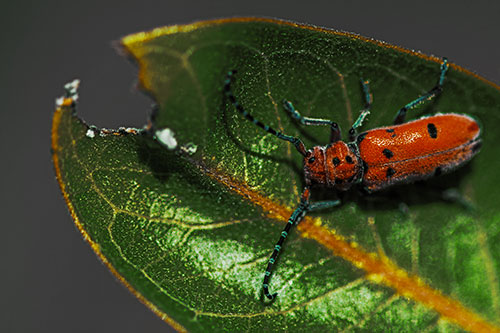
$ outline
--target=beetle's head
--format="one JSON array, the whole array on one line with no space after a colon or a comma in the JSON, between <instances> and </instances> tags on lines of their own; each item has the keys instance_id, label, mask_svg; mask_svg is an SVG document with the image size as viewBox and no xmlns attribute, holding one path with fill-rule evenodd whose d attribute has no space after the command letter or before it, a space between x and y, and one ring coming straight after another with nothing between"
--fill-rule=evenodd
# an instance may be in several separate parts
<instances>
[{"instance_id":1,"label":"beetle's head","mask_svg":"<svg viewBox=\"0 0 500 333\"><path fill-rule=\"evenodd\" d=\"M304 171L307 184L321 184L328 187L334 187L343 191L349 189L352 185L361 175L361 162L353 150L352 151L345 142L340 141L325 147L317 146L308 151L304 159Z\"/></svg>"}]
</instances>

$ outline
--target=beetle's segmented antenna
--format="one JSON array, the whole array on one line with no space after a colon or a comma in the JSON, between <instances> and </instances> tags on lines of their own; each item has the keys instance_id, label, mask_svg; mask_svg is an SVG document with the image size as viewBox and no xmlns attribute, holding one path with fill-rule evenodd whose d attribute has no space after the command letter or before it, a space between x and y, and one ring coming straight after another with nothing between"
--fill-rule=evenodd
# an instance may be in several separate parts
<instances>
[{"instance_id":1,"label":"beetle's segmented antenna","mask_svg":"<svg viewBox=\"0 0 500 333\"><path fill-rule=\"evenodd\" d=\"M404 122L406 116L406 112L424 102L429 101L439 94L442 90L442 86L449 66L447 58L443 58L443 61L440 67L440 75L437 84L433 88L423 95L418 98L407 104L399 110L394 120L394 124L400 124Z\"/></svg>"},{"instance_id":2,"label":"beetle's segmented antenna","mask_svg":"<svg viewBox=\"0 0 500 333\"><path fill-rule=\"evenodd\" d=\"M238 71L234 70L229 72L224 83L224 92L234 107L248 120L256 125L261 128L268 133L273 135L280 139L293 143L298 151L304 156L306 155L306 150L304 145L300 139L290 136L284 134L263 123L254 117L241 106L234 95L231 89L231 82L233 75Z\"/></svg>"}]
</instances>

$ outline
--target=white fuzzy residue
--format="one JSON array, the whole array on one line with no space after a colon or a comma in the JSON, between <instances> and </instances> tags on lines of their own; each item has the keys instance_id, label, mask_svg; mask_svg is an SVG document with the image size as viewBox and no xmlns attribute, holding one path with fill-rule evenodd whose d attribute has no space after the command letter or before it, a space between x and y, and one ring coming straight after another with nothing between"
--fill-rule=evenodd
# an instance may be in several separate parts
<instances>
[{"instance_id":1,"label":"white fuzzy residue","mask_svg":"<svg viewBox=\"0 0 500 333\"><path fill-rule=\"evenodd\" d=\"M56 106L58 107L62 106L64 101L64 97L60 97L56 99Z\"/></svg>"},{"instance_id":2,"label":"white fuzzy residue","mask_svg":"<svg viewBox=\"0 0 500 333\"><path fill-rule=\"evenodd\" d=\"M68 93L72 98L75 94L76 95L78 88L80 84L80 80L77 79L73 80L73 81L66 84L65 84L64 88Z\"/></svg>"},{"instance_id":3,"label":"white fuzzy residue","mask_svg":"<svg viewBox=\"0 0 500 333\"><path fill-rule=\"evenodd\" d=\"M177 141L174 136L174 132L168 128L163 128L165 129L157 130L155 133L156 138L160 143L166 147L171 150L177 148Z\"/></svg>"},{"instance_id":4,"label":"white fuzzy residue","mask_svg":"<svg viewBox=\"0 0 500 333\"><path fill-rule=\"evenodd\" d=\"M95 137L95 133L94 130L90 129L88 129L86 133L86 136L90 138L94 138Z\"/></svg>"},{"instance_id":5,"label":"white fuzzy residue","mask_svg":"<svg viewBox=\"0 0 500 333\"><path fill-rule=\"evenodd\" d=\"M193 143L189 143L185 145L184 144L181 148L180 146L181 151L190 155L191 155L195 154L197 150L197 146Z\"/></svg>"}]
</instances>

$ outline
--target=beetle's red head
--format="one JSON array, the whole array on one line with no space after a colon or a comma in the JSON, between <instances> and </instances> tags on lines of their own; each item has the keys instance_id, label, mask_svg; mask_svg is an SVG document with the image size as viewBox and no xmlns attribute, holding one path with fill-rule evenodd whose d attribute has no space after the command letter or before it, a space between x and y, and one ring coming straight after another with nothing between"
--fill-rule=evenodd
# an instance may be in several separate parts
<instances>
[{"instance_id":1,"label":"beetle's red head","mask_svg":"<svg viewBox=\"0 0 500 333\"><path fill-rule=\"evenodd\" d=\"M361 164L355 153L350 149L346 143L339 141L332 145L325 147L317 146L308 151L304 159L304 171L307 184L319 184L330 187L334 187L340 190L348 190L359 177L361 173Z\"/></svg>"}]
</instances>

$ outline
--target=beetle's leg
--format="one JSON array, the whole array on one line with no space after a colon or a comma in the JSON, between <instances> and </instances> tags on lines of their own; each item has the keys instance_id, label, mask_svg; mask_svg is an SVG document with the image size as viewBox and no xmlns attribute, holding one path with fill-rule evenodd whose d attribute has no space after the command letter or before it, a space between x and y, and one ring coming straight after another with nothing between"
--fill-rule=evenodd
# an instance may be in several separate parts
<instances>
[{"instance_id":1,"label":"beetle's leg","mask_svg":"<svg viewBox=\"0 0 500 333\"><path fill-rule=\"evenodd\" d=\"M312 211L331 208L338 206L342 202L339 200L332 200L330 201L323 201L312 203L309 206L309 207L308 211Z\"/></svg>"},{"instance_id":2,"label":"beetle's leg","mask_svg":"<svg viewBox=\"0 0 500 333\"><path fill-rule=\"evenodd\" d=\"M269 126L264 124L254 117L239 104L231 89L231 80L236 71L228 72L224 85L224 92L225 94L236 109L248 120L256 125L261 128L268 133L273 135L280 139L293 143L298 151L304 156L306 156L306 150L304 145L300 139L295 137L289 136L277 131Z\"/></svg>"},{"instance_id":3,"label":"beetle's leg","mask_svg":"<svg viewBox=\"0 0 500 333\"><path fill-rule=\"evenodd\" d=\"M411 102L407 104L399 110L394 120L395 125L405 122L406 113L407 111L424 102L429 101L439 94L442 90L442 86L445 78L446 73L449 67L447 58L443 58L443 61L440 68L441 69L439 78L437 84L433 88L423 95Z\"/></svg>"},{"instance_id":4,"label":"beetle's leg","mask_svg":"<svg viewBox=\"0 0 500 333\"><path fill-rule=\"evenodd\" d=\"M372 105L373 99L369 89L369 82L370 81L361 79L361 83L365 99L365 104L364 108L361 112L357 119L353 124L350 130L349 131L349 139L351 142L355 140L357 133L356 129L362 125L362 123L366 117L370 114L370 110Z\"/></svg>"},{"instance_id":5,"label":"beetle's leg","mask_svg":"<svg viewBox=\"0 0 500 333\"><path fill-rule=\"evenodd\" d=\"M304 117L296 110L291 102L286 100L283 100L284 109L291 114L292 117L297 120L304 125L311 125L316 126L325 125L330 126L331 132L330 143L338 142L337 141L341 140L341 133L338 124L330 120L324 119Z\"/></svg>"},{"instance_id":6,"label":"beetle's leg","mask_svg":"<svg viewBox=\"0 0 500 333\"><path fill-rule=\"evenodd\" d=\"M276 297L277 293L271 294L269 290L269 283L273 267L283 244L292 226L297 224L301 221L308 211L334 207L340 204L340 200L330 201L324 201L311 204L309 203L310 191L308 187L306 187L302 194L299 205L292 214L284 228L270 258L265 272L263 284L263 293L268 299L272 300Z\"/></svg>"},{"instance_id":7,"label":"beetle's leg","mask_svg":"<svg viewBox=\"0 0 500 333\"><path fill-rule=\"evenodd\" d=\"M271 294L269 291L269 282L273 267L282 245L286 238L292 226L300 222L307 212L309 208L309 203L310 191L307 186L302 193L299 206L295 210L290 217L286 225L281 234L279 239L274 248L274 250L268 262L264 277L263 285L262 285L264 294L268 299L272 300L276 297L277 293Z\"/></svg>"}]
</instances>

